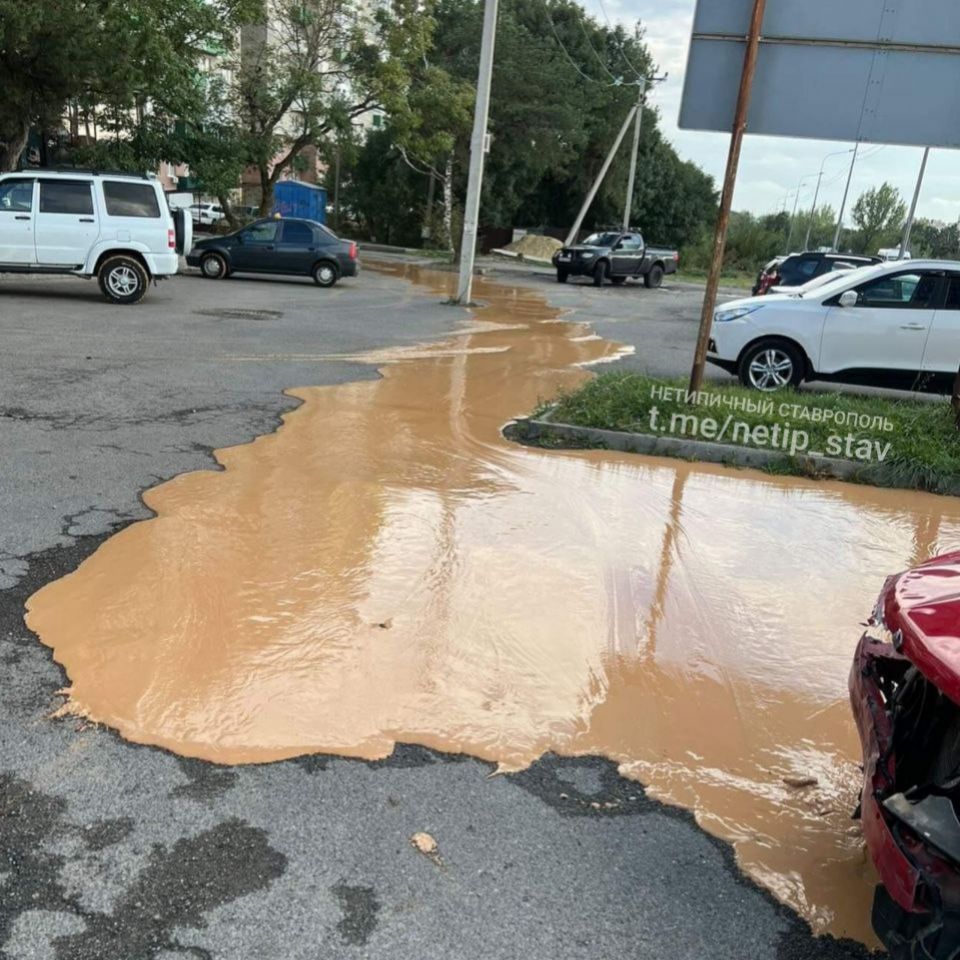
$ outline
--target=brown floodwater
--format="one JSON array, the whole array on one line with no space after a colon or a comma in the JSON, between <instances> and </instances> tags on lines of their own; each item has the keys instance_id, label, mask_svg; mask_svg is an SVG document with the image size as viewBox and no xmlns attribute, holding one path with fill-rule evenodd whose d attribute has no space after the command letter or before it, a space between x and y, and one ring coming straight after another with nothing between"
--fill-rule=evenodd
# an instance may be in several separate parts
<instances>
[{"instance_id":1,"label":"brown floodwater","mask_svg":"<svg viewBox=\"0 0 960 960\"><path fill-rule=\"evenodd\" d=\"M475 293L486 302L463 332L435 345L370 355L383 374L381 380L290 390L302 403L275 433L216 453L223 470L188 473L148 491L144 500L158 515L110 537L78 570L30 598L27 620L69 675L67 710L115 728L126 738L221 763L252 763L316 752L380 759L400 741L472 755L516 771L548 752L608 756L658 798L691 809L705 829L733 843L741 867L822 930L872 941L868 909L875 880L851 813L859 784L858 749L846 699L846 675L859 631L885 576L960 540L960 504L951 499L598 451L542 451L517 447L501 437L503 423L587 375L584 365L616 357L619 347L564 319L535 292L478 281ZM408 278L440 294L453 277L406 269Z\"/></svg>"}]
</instances>

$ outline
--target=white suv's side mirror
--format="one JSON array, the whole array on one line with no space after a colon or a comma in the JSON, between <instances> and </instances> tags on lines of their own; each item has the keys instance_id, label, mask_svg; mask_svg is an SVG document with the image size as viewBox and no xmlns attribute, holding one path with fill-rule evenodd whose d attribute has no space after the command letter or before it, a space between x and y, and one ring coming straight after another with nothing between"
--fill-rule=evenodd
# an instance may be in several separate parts
<instances>
[{"instance_id":1,"label":"white suv's side mirror","mask_svg":"<svg viewBox=\"0 0 960 960\"><path fill-rule=\"evenodd\" d=\"M845 308L857 306L859 298L857 292L854 290L847 290L840 296L839 301L840 306Z\"/></svg>"}]
</instances>

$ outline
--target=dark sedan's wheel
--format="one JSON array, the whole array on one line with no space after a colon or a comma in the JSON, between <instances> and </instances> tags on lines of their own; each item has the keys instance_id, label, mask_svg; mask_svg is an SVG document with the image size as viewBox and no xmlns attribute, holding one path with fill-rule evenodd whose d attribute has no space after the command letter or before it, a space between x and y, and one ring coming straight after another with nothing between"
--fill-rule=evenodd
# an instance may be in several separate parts
<instances>
[{"instance_id":1,"label":"dark sedan's wheel","mask_svg":"<svg viewBox=\"0 0 960 960\"><path fill-rule=\"evenodd\" d=\"M317 285L323 287L331 287L338 281L338 272L335 266L328 261L324 261L315 265L312 272L313 278Z\"/></svg>"},{"instance_id":2,"label":"dark sedan's wheel","mask_svg":"<svg viewBox=\"0 0 960 960\"><path fill-rule=\"evenodd\" d=\"M212 279L222 279L228 276L229 272L225 258L221 254L215 253L211 253L204 256L201 261L200 266L202 274L205 278Z\"/></svg>"},{"instance_id":3,"label":"dark sedan's wheel","mask_svg":"<svg viewBox=\"0 0 960 960\"><path fill-rule=\"evenodd\" d=\"M593 282L594 286L601 287L609 275L609 265L607 261L599 261L595 267L593 273Z\"/></svg>"},{"instance_id":4,"label":"dark sedan's wheel","mask_svg":"<svg viewBox=\"0 0 960 960\"><path fill-rule=\"evenodd\" d=\"M802 382L805 367L803 354L797 346L789 341L780 339L766 339L747 347L740 360L738 372L740 380L745 386L765 392L772 392L788 386L797 386Z\"/></svg>"},{"instance_id":5,"label":"dark sedan's wheel","mask_svg":"<svg viewBox=\"0 0 960 960\"><path fill-rule=\"evenodd\" d=\"M660 288L664 274L663 268L658 264L654 264L644 278L645 286L649 289Z\"/></svg>"},{"instance_id":6,"label":"dark sedan's wheel","mask_svg":"<svg viewBox=\"0 0 960 960\"><path fill-rule=\"evenodd\" d=\"M134 304L140 301L146 293L149 283L148 273L141 262L130 256L118 255L104 261L98 273L98 280L101 291L109 301L119 304Z\"/></svg>"},{"instance_id":7,"label":"dark sedan's wheel","mask_svg":"<svg viewBox=\"0 0 960 960\"><path fill-rule=\"evenodd\" d=\"M627 278L624 276L614 276L610 278L614 285L621 285L625 283Z\"/></svg>"},{"instance_id":8,"label":"dark sedan's wheel","mask_svg":"<svg viewBox=\"0 0 960 960\"><path fill-rule=\"evenodd\" d=\"M568 271L564 269L557 268L557 283L566 283L568 279Z\"/></svg>"}]
</instances>

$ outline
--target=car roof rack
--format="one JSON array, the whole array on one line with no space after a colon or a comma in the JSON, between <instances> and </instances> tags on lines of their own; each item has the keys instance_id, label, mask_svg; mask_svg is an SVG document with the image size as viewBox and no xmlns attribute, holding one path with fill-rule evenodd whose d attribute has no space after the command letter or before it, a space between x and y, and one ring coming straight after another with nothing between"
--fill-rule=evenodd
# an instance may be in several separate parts
<instances>
[{"instance_id":1,"label":"car roof rack","mask_svg":"<svg viewBox=\"0 0 960 960\"><path fill-rule=\"evenodd\" d=\"M86 174L96 176L114 176L145 180L155 179L149 173L139 173L126 171L64 165L49 167L31 167L11 172L22 174L67 173Z\"/></svg>"}]
</instances>

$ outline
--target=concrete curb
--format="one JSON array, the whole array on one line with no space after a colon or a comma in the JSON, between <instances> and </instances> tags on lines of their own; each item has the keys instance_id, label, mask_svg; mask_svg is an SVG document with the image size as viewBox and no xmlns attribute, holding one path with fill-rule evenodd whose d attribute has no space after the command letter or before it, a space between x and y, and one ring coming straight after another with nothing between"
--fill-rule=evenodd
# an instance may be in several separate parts
<instances>
[{"instance_id":1,"label":"concrete curb","mask_svg":"<svg viewBox=\"0 0 960 960\"><path fill-rule=\"evenodd\" d=\"M553 422L548 419L519 418L505 425L502 432L506 438L522 444L539 445L544 441L557 441L573 448L597 447L631 453L699 461L746 468L763 469L790 458L781 452L735 445L628 432L614 431ZM899 487L892 480L891 472L883 465L865 466L850 461L827 457L801 456L792 458L800 465L801 475L816 479L834 479L878 486ZM951 496L960 496L960 480L939 493Z\"/></svg>"}]
</instances>

